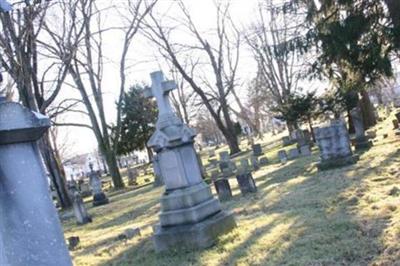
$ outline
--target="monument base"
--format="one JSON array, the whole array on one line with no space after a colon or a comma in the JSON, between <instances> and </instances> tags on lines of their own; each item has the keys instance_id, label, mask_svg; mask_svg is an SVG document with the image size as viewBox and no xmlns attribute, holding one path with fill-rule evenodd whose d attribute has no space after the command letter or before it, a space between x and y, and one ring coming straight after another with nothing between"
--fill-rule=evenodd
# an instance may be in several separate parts
<instances>
[{"instance_id":1,"label":"monument base","mask_svg":"<svg viewBox=\"0 0 400 266\"><path fill-rule=\"evenodd\" d=\"M356 151L367 149L371 148L373 145L371 141L366 140L361 142L356 141L354 145Z\"/></svg>"},{"instance_id":2,"label":"monument base","mask_svg":"<svg viewBox=\"0 0 400 266\"><path fill-rule=\"evenodd\" d=\"M324 160L317 163L317 167L319 171L327 170L329 169L341 167L353 164L357 162L359 158L359 156L357 155L354 155L350 156L341 158L337 158L328 160Z\"/></svg>"},{"instance_id":3,"label":"monument base","mask_svg":"<svg viewBox=\"0 0 400 266\"><path fill-rule=\"evenodd\" d=\"M162 227L158 224L154 229L154 233L153 239L156 251L159 252L180 249L190 250L207 248L215 244L217 237L232 230L232 229L236 227L236 223L233 214L223 211L221 211L216 214L198 223L190 225L183 225L168 227Z\"/></svg>"},{"instance_id":4,"label":"monument base","mask_svg":"<svg viewBox=\"0 0 400 266\"><path fill-rule=\"evenodd\" d=\"M97 193L99 194L94 194L93 199L93 206L97 206L104 205L109 203L109 200L104 193Z\"/></svg>"},{"instance_id":5,"label":"monument base","mask_svg":"<svg viewBox=\"0 0 400 266\"><path fill-rule=\"evenodd\" d=\"M77 223L76 223L78 226L88 224L86 223L90 223L92 222L92 218L90 217L86 217L81 221L77 221Z\"/></svg>"}]
</instances>

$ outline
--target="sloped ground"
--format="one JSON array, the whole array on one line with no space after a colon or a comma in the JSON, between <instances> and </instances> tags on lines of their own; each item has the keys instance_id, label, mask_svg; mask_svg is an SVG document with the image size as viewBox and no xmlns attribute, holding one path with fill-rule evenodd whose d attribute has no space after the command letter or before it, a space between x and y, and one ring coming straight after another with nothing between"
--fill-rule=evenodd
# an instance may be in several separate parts
<instances>
[{"instance_id":1,"label":"sloped ground","mask_svg":"<svg viewBox=\"0 0 400 266\"><path fill-rule=\"evenodd\" d=\"M400 264L400 158L399 139L392 135L383 140L382 133L391 132L390 118L383 123L379 125L377 141L371 149L361 154L359 163L351 166L317 173L315 163L318 159L318 151L314 150L313 156L290 161L286 165L270 164L254 174L259 191L253 195L242 197L236 185L236 179L229 180L234 190L234 199L223 203L225 209L232 210L236 215L238 226L234 231L221 237L215 246L206 250L195 252L175 252L156 254L151 241L152 225L157 222L159 209L159 198L163 188L154 189L151 185L111 197L110 205L88 209L95 221L88 225L77 227L72 219L64 222L66 237L76 235L80 237L81 243L78 249L72 252L75 265L255 265L393 265ZM141 235L127 241L115 239L124 229L140 227Z\"/></svg>"}]
</instances>

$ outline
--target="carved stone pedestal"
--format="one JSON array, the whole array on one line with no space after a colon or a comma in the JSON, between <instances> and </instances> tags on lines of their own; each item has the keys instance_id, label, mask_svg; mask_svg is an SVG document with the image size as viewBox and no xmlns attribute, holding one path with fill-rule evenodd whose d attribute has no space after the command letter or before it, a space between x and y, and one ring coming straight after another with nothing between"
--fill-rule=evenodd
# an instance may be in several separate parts
<instances>
[{"instance_id":1,"label":"carved stone pedestal","mask_svg":"<svg viewBox=\"0 0 400 266\"><path fill-rule=\"evenodd\" d=\"M156 251L205 248L211 246L219 235L229 231L236 226L233 215L222 210L219 200L213 197L209 186L203 181L201 167L194 148L194 142L195 132L181 121L173 112L168 97L168 92L176 87L174 82L163 81L163 74L159 72L151 73L152 87L145 91L146 96L156 96L159 112L159 116L156 125L156 130L148 142L148 146L153 148L157 155L160 173L165 184L165 192L161 199L161 212L159 216L159 223L154 229L154 242Z\"/></svg>"}]
</instances>

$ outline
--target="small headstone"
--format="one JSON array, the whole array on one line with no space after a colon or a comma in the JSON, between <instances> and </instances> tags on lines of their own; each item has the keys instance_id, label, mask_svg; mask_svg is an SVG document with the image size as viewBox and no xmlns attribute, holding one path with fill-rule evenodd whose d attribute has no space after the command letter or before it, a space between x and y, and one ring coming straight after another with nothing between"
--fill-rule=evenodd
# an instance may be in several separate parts
<instances>
[{"instance_id":1,"label":"small headstone","mask_svg":"<svg viewBox=\"0 0 400 266\"><path fill-rule=\"evenodd\" d=\"M121 241L124 240L129 240L136 236L141 236L141 232L139 228L127 228L123 233L119 234L117 238Z\"/></svg>"},{"instance_id":2,"label":"small headstone","mask_svg":"<svg viewBox=\"0 0 400 266\"><path fill-rule=\"evenodd\" d=\"M137 174L138 174L136 169L134 168L128 168L128 185L131 186L136 186L137 184Z\"/></svg>"},{"instance_id":3,"label":"small headstone","mask_svg":"<svg viewBox=\"0 0 400 266\"><path fill-rule=\"evenodd\" d=\"M219 153L220 161L229 161L230 159L230 157L229 152L225 151Z\"/></svg>"},{"instance_id":4,"label":"small headstone","mask_svg":"<svg viewBox=\"0 0 400 266\"><path fill-rule=\"evenodd\" d=\"M259 160L260 165L264 166L268 164L268 160L267 157L261 157Z\"/></svg>"},{"instance_id":5,"label":"small headstone","mask_svg":"<svg viewBox=\"0 0 400 266\"><path fill-rule=\"evenodd\" d=\"M311 154L311 150L309 145L305 145L305 146L300 147L300 154L304 156L310 156Z\"/></svg>"},{"instance_id":6,"label":"small headstone","mask_svg":"<svg viewBox=\"0 0 400 266\"><path fill-rule=\"evenodd\" d=\"M216 159L210 159L208 160L210 164L214 167L218 164L218 160Z\"/></svg>"},{"instance_id":7,"label":"small headstone","mask_svg":"<svg viewBox=\"0 0 400 266\"><path fill-rule=\"evenodd\" d=\"M392 121L393 125L393 129L396 129L394 130L399 129L399 121L397 119L393 119Z\"/></svg>"},{"instance_id":8,"label":"small headstone","mask_svg":"<svg viewBox=\"0 0 400 266\"><path fill-rule=\"evenodd\" d=\"M258 158L255 156L251 156L250 159L251 164L252 168L256 171L259 170L260 166L259 165Z\"/></svg>"},{"instance_id":9,"label":"small headstone","mask_svg":"<svg viewBox=\"0 0 400 266\"><path fill-rule=\"evenodd\" d=\"M254 144L253 146L252 144L252 149L254 157L255 156L261 156L263 154L261 144Z\"/></svg>"},{"instance_id":10,"label":"small headstone","mask_svg":"<svg viewBox=\"0 0 400 266\"><path fill-rule=\"evenodd\" d=\"M215 150L214 149L210 149L209 151L208 149L208 156L211 158L216 156Z\"/></svg>"},{"instance_id":11,"label":"small headstone","mask_svg":"<svg viewBox=\"0 0 400 266\"><path fill-rule=\"evenodd\" d=\"M243 169L250 169L250 167L249 160L247 159L241 159L240 162L240 167Z\"/></svg>"},{"instance_id":12,"label":"small headstone","mask_svg":"<svg viewBox=\"0 0 400 266\"><path fill-rule=\"evenodd\" d=\"M223 171L230 168L230 166L228 161L221 161L219 164L219 168L222 173Z\"/></svg>"},{"instance_id":13,"label":"small headstone","mask_svg":"<svg viewBox=\"0 0 400 266\"><path fill-rule=\"evenodd\" d=\"M350 145L350 141L347 129L344 121L338 120L334 120L327 126L319 128L315 128L315 135L316 139L320 152L320 161L317 165L318 169L321 170L343 166L355 163L358 158L353 155Z\"/></svg>"},{"instance_id":14,"label":"small headstone","mask_svg":"<svg viewBox=\"0 0 400 266\"><path fill-rule=\"evenodd\" d=\"M79 191L77 190L75 186L71 186L70 188L70 192L73 204L73 211L78 225L83 225L92 222L92 219L89 214L88 214Z\"/></svg>"},{"instance_id":15,"label":"small headstone","mask_svg":"<svg viewBox=\"0 0 400 266\"><path fill-rule=\"evenodd\" d=\"M397 112L395 115L396 118L399 123L400 121L400 112Z\"/></svg>"},{"instance_id":16,"label":"small headstone","mask_svg":"<svg viewBox=\"0 0 400 266\"><path fill-rule=\"evenodd\" d=\"M368 148L372 146L372 142L368 141L368 140L365 135L365 131L364 126L362 115L360 107L354 107L350 112L355 130L355 149L358 150Z\"/></svg>"},{"instance_id":17,"label":"small headstone","mask_svg":"<svg viewBox=\"0 0 400 266\"><path fill-rule=\"evenodd\" d=\"M83 182L79 184L79 188L81 196L82 197L87 197L92 195L92 191L89 184Z\"/></svg>"},{"instance_id":18,"label":"small headstone","mask_svg":"<svg viewBox=\"0 0 400 266\"><path fill-rule=\"evenodd\" d=\"M80 238L77 236L72 236L67 239L68 243L68 249L71 251L75 250L78 246L80 242Z\"/></svg>"},{"instance_id":19,"label":"small headstone","mask_svg":"<svg viewBox=\"0 0 400 266\"><path fill-rule=\"evenodd\" d=\"M284 164L288 161L288 158L287 154L285 150L281 150L279 151L278 152L278 156L281 163Z\"/></svg>"},{"instance_id":20,"label":"small headstone","mask_svg":"<svg viewBox=\"0 0 400 266\"><path fill-rule=\"evenodd\" d=\"M220 175L218 170L213 170L211 173L211 180L214 181L218 179L219 175Z\"/></svg>"},{"instance_id":21,"label":"small headstone","mask_svg":"<svg viewBox=\"0 0 400 266\"><path fill-rule=\"evenodd\" d=\"M293 148L289 150L289 153L288 158L291 159L289 160L294 159L300 156L300 154L298 148Z\"/></svg>"},{"instance_id":22,"label":"small headstone","mask_svg":"<svg viewBox=\"0 0 400 266\"><path fill-rule=\"evenodd\" d=\"M90 180L90 184L92 188L93 194L93 206L97 206L104 205L109 203L109 199L106 196L102 189L102 182L101 182L99 174L95 171L93 171L93 164L89 163L91 164L89 166L91 171L89 175Z\"/></svg>"},{"instance_id":23,"label":"small headstone","mask_svg":"<svg viewBox=\"0 0 400 266\"><path fill-rule=\"evenodd\" d=\"M224 178L222 178L215 181L214 180L214 185L218 195L218 198L222 201L228 200L232 198L232 193L230 185L228 179Z\"/></svg>"},{"instance_id":24,"label":"small headstone","mask_svg":"<svg viewBox=\"0 0 400 266\"><path fill-rule=\"evenodd\" d=\"M254 180L251 173L245 173L241 174L235 175L242 195L244 195L248 193L253 193L257 191L257 188Z\"/></svg>"},{"instance_id":25,"label":"small headstone","mask_svg":"<svg viewBox=\"0 0 400 266\"><path fill-rule=\"evenodd\" d=\"M292 141L290 137L289 136L285 136L282 138L283 146L288 146L292 144Z\"/></svg>"}]
</instances>

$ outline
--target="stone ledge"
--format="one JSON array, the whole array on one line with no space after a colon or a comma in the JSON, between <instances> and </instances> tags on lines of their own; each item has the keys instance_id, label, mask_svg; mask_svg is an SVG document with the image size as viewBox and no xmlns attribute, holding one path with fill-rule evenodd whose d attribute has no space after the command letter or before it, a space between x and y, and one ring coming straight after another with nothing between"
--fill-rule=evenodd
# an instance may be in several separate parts
<instances>
[{"instance_id":1,"label":"stone ledge","mask_svg":"<svg viewBox=\"0 0 400 266\"><path fill-rule=\"evenodd\" d=\"M199 204L206 201L212 197L212 193L210 187L202 182L195 186L184 189L178 189L170 193L163 195L161 199L161 207L162 211L167 211L181 209L189 208Z\"/></svg>"},{"instance_id":2,"label":"stone ledge","mask_svg":"<svg viewBox=\"0 0 400 266\"><path fill-rule=\"evenodd\" d=\"M160 223L162 227L169 226L173 226L187 224L191 224L199 222L221 210L221 206L219 200L215 198L211 197L210 199L194 207L176 210L163 212L160 215Z\"/></svg>"},{"instance_id":3,"label":"stone ledge","mask_svg":"<svg viewBox=\"0 0 400 266\"><path fill-rule=\"evenodd\" d=\"M184 225L164 228L159 225L155 226L153 240L157 252L180 249L190 250L207 248L215 244L216 238L222 234L230 232L234 228L236 227L236 223L232 213L222 211L199 223L192 225Z\"/></svg>"},{"instance_id":4,"label":"stone ledge","mask_svg":"<svg viewBox=\"0 0 400 266\"><path fill-rule=\"evenodd\" d=\"M321 161L317 163L317 167L319 171L321 171L336 168L345 166L353 164L357 162L359 158L359 156L357 155L353 155L347 157Z\"/></svg>"}]
</instances>

